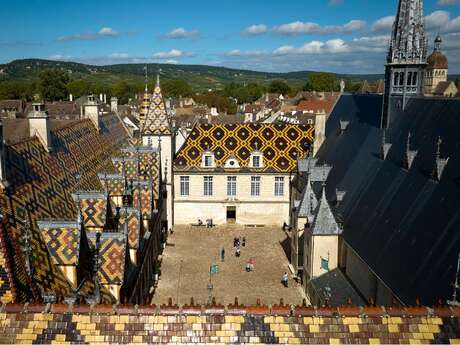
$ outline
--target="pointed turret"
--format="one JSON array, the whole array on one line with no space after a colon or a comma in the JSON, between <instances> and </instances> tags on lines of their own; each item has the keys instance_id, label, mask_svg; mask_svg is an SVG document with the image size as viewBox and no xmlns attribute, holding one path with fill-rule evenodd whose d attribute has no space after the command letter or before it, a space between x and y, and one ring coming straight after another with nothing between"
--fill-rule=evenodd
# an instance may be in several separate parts
<instances>
[{"instance_id":1,"label":"pointed turret","mask_svg":"<svg viewBox=\"0 0 460 345\"><path fill-rule=\"evenodd\" d=\"M399 0L398 8L390 41L390 46L387 57L387 61L385 75L385 91L381 126L387 128L395 116L404 110L408 101L411 97L422 95L424 90L424 70L426 66L427 48L427 44L425 33L423 11L423 0Z\"/></svg>"},{"instance_id":2,"label":"pointed turret","mask_svg":"<svg viewBox=\"0 0 460 345\"><path fill-rule=\"evenodd\" d=\"M166 108L161 89L159 75L157 75L157 79L156 84L154 91L150 100L150 105L149 110L145 119L144 125L141 129L142 136L161 135L171 135L171 129L169 119L166 110Z\"/></svg>"},{"instance_id":3,"label":"pointed turret","mask_svg":"<svg viewBox=\"0 0 460 345\"><path fill-rule=\"evenodd\" d=\"M329 203L326 198L325 186L323 188L322 197L320 201L318 211L314 220L311 230L314 235L337 235L341 234L342 230L339 226L331 209Z\"/></svg>"},{"instance_id":4,"label":"pointed turret","mask_svg":"<svg viewBox=\"0 0 460 345\"><path fill-rule=\"evenodd\" d=\"M303 217L307 218L308 222L313 222L318 205L318 201L314 192L312 188L311 183L310 176L308 176L307 183L303 192L299 207L298 216L303 218Z\"/></svg>"}]
</instances>

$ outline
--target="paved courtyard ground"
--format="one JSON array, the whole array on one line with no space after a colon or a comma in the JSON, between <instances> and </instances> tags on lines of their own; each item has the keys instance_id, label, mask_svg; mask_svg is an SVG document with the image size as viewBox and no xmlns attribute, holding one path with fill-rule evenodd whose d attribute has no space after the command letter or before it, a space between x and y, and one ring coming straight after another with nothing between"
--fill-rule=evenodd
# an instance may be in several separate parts
<instances>
[{"instance_id":1,"label":"paved courtyard ground","mask_svg":"<svg viewBox=\"0 0 460 345\"><path fill-rule=\"evenodd\" d=\"M301 304L303 297L300 288L292 281L287 259L281 243L286 240L286 235L281 229L265 228L247 228L227 226L219 226L210 230L205 228L177 227L169 238L167 246L163 254L161 270L162 274L152 302L158 304L167 303L169 296L179 305L189 303L192 296L196 303L206 303L208 299L209 267L213 262L219 265L219 272L212 276L213 294L217 302L226 305L233 302L236 296L242 304L255 304L258 297L264 304L276 304L282 297L285 303L292 304ZM246 236L246 247L241 247L241 257L237 258L234 254L233 238ZM252 257L255 262L255 270L249 273L245 271L245 264ZM284 287L280 281L284 272L288 272L290 279L288 288ZM225 261L221 263L220 252L222 247L226 248Z\"/></svg>"}]
</instances>

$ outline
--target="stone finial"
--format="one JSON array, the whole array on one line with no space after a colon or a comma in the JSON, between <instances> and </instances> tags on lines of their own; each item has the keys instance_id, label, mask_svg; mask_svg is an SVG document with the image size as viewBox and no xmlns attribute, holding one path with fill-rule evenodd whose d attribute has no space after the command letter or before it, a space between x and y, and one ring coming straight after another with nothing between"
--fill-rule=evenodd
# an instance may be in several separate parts
<instances>
[{"instance_id":1,"label":"stone finial","mask_svg":"<svg viewBox=\"0 0 460 345\"><path fill-rule=\"evenodd\" d=\"M387 142L386 137L386 131L384 128L382 138L382 144L381 149L382 159L385 160L392 146L392 144Z\"/></svg>"},{"instance_id":2,"label":"stone finial","mask_svg":"<svg viewBox=\"0 0 460 345\"><path fill-rule=\"evenodd\" d=\"M339 191L337 188L336 191L336 198L337 204L341 203L343 200L346 194L346 191Z\"/></svg>"},{"instance_id":3,"label":"stone finial","mask_svg":"<svg viewBox=\"0 0 460 345\"><path fill-rule=\"evenodd\" d=\"M342 120L340 120L340 127L341 133L345 132L349 126L350 125L350 121Z\"/></svg>"},{"instance_id":4,"label":"stone finial","mask_svg":"<svg viewBox=\"0 0 460 345\"><path fill-rule=\"evenodd\" d=\"M437 143L436 157L435 168L433 174L434 179L439 182L441 179L445 168L449 160L449 156L448 158L441 158L441 150L442 140L439 136Z\"/></svg>"},{"instance_id":5,"label":"stone finial","mask_svg":"<svg viewBox=\"0 0 460 345\"><path fill-rule=\"evenodd\" d=\"M408 135L406 147L406 167L409 171L418 153L418 151L416 150L411 150L411 138L412 136L410 131L408 134Z\"/></svg>"}]
</instances>

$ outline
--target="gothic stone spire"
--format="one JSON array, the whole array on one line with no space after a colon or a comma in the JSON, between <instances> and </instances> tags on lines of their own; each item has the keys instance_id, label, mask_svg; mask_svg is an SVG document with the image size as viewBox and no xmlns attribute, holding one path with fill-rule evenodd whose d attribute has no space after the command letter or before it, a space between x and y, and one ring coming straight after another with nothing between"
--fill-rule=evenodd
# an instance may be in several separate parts
<instances>
[{"instance_id":1,"label":"gothic stone spire","mask_svg":"<svg viewBox=\"0 0 460 345\"><path fill-rule=\"evenodd\" d=\"M395 21L393 27L388 58L388 63L420 64L426 61L427 46L425 34L423 14L423 0L400 0Z\"/></svg>"},{"instance_id":2,"label":"gothic stone spire","mask_svg":"<svg viewBox=\"0 0 460 345\"><path fill-rule=\"evenodd\" d=\"M425 33L423 11L423 0L399 0L399 3L391 37L385 72L385 90L382 117L382 128L387 128L395 117L403 112L408 102L411 97L423 95L424 88L424 84L423 80L427 57L427 44Z\"/></svg>"}]
</instances>

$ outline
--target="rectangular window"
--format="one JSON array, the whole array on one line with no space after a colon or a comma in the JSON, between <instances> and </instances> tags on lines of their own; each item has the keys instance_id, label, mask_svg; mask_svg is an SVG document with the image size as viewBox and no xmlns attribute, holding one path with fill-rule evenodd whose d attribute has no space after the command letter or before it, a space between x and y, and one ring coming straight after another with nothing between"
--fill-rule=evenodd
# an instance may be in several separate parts
<instances>
[{"instance_id":1,"label":"rectangular window","mask_svg":"<svg viewBox=\"0 0 460 345\"><path fill-rule=\"evenodd\" d=\"M212 196L213 194L213 177L211 176L204 176L204 196Z\"/></svg>"},{"instance_id":2,"label":"rectangular window","mask_svg":"<svg viewBox=\"0 0 460 345\"><path fill-rule=\"evenodd\" d=\"M251 177L251 196L260 196L260 184L261 178L259 177L253 177L255 176Z\"/></svg>"},{"instance_id":3,"label":"rectangular window","mask_svg":"<svg viewBox=\"0 0 460 345\"><path fill-rule=\"evenodd\" d=\"M189 176L180 176L180 195L183 196L189 196Z\"/></svg>"},{"instance_id":4,"label":"rectangular window","mask_svg":"<svg viewBox=\"0 0 460 345\"><path fill-rule=\"evenodd\" d=\"M204 163L205 167L212 167L212 156L210 155L206 155L204 158Z\"/></svg>"},{"instance_id":5,"label":"rectangular window","mask_svg":"<svg viewBox=\"0 0 460 345\"><path fill-rule=\"evenodd\" d=\"M237 177L235 176L228 176L227 179L227 195L230 196L236 196L236 185Z\"/></svg>"},{"instance_id":6,"label":"rectangular window","mask_svg":"<svg viewBox=\"0 0 460 345\"><path fill-rule=\"evenodd\" d=\"M284 194L284 177L275 177L275 196L283 196Z\"/></svg>"},{"instance_id":7,"label":"rectangular window","mask_svg":"<svg viewBox=\"0 0 460 345\"><path fill-rule=\"evenodd\" d=\"M412 85L412 72L408 72L407 81L407 85L410 86Z\"/></svg>"},{"instance_id":8,"label":"rectangular window","mask_svg":"<svg viewBox=\"0 0 460 345\"><path fill-rule=\"evenodd\" d=\"M257 168L260 167L260 156L253 156L253 167Z\"/></svg>"}]
</instances>

